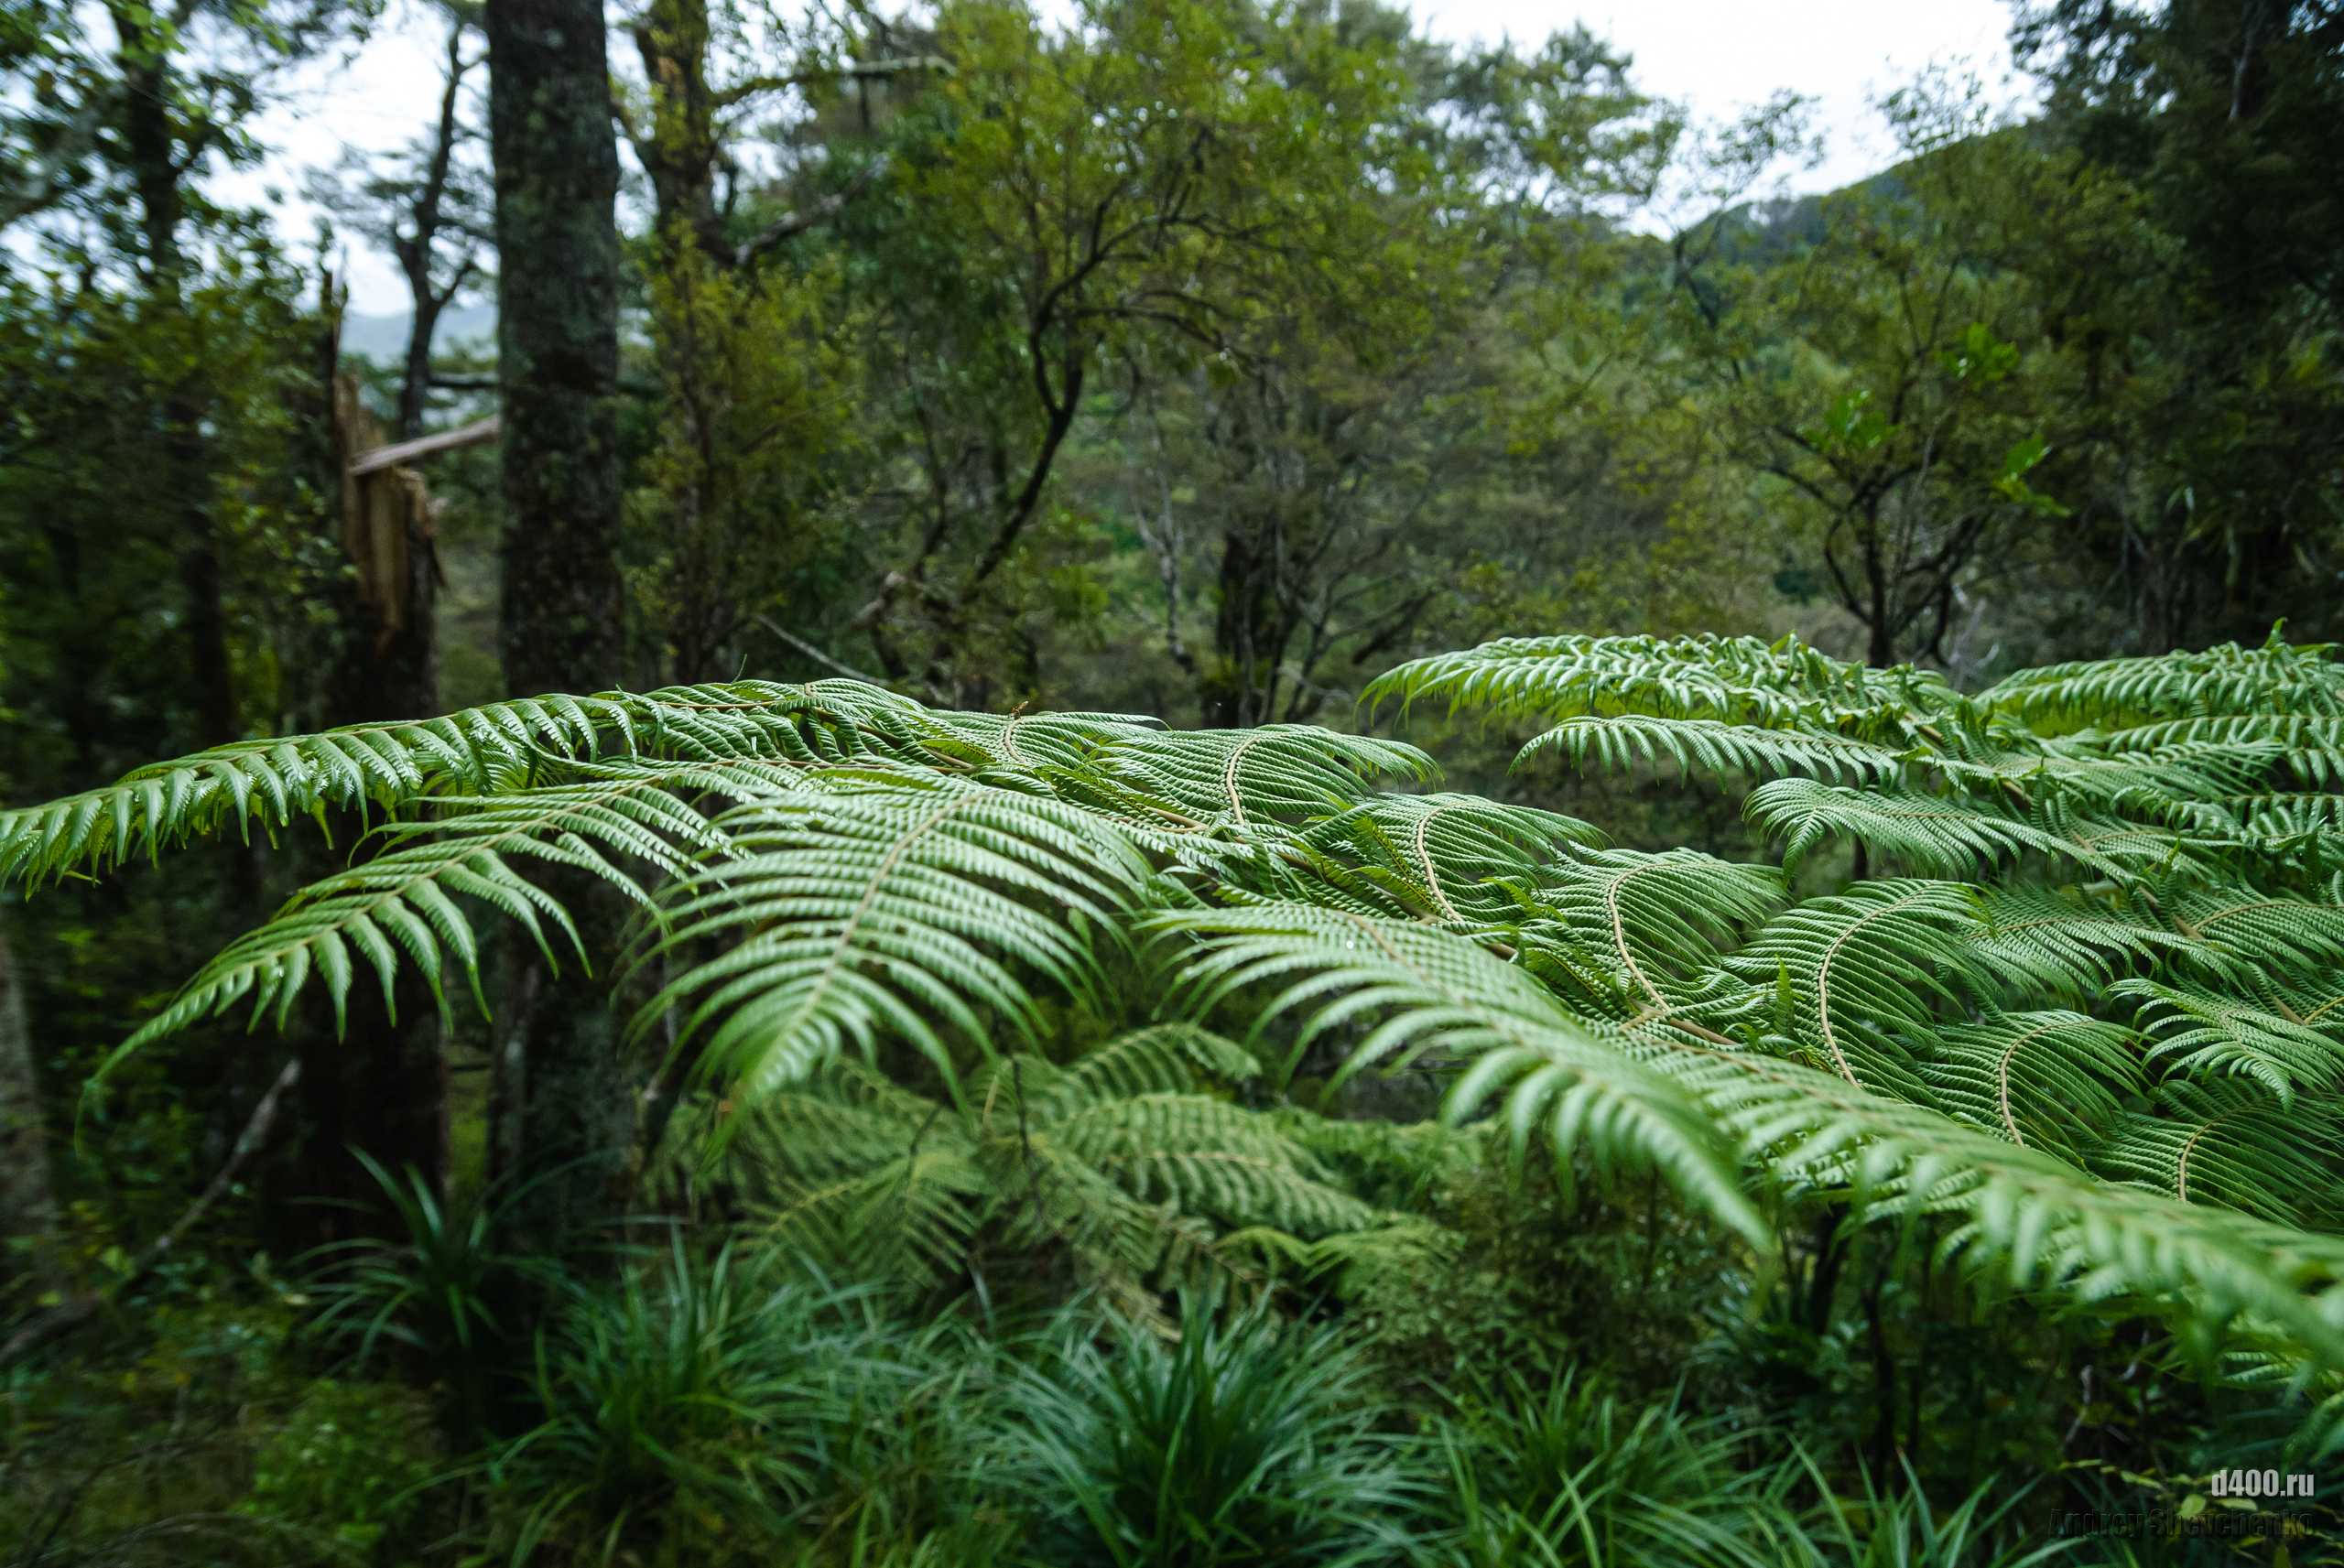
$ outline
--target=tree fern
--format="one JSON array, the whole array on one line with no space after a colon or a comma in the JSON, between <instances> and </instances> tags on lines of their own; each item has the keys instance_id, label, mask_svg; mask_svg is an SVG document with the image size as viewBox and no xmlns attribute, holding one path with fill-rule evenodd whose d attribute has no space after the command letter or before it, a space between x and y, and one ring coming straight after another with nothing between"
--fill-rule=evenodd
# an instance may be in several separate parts
<instances>
[{"instance_id":1,"label":"tree fern","mask_svg":"<svg viewBox=\"0 0 2344 1568\"><path fill-rule=\"evenodd\" d=\"M1152 877L1148 864L1130 843L1087 814L1058 803L944 776L816 775L823 788L745 804L713 819L723 851L669 884L659 900L656 933L638 962L711 945L721 950L666 984L638 1015L643 1031L673 1011L703 1067L753 1098L800 1078L851 1044L869 1053L884 1035L910 1043L950 1076L948 1033L983 1049L994 1026L1026 1034L1034 998L1024 970L1080 998L1096 990L1098 944L1112 938Z\"/></svg>"},{"instance_id":2,"label":"tree fern","mask_svg":"<svg viewBox=\"0 0 2344 1568\"><path fill-rule=\"evenodd\" d=\"M2331 829L2344 672L2327 647L2293 648L2274 639L2264 647L2025 671L1972 699L1926 676L1836 666L1810 649L1710 639L1518 639L1401 667L1375 684L1372 695L1562 720L1524 748L1523 765L1557 752L1579 766L1641 770L1669 762L1721 788L1757 777L1744 806L1796 870L1833 844L1924 879L1829 887L1783 911L1714 961L1702 1010L1622 1015L1593 986L1551 983L1557 998L1709 1095L1706 1107L1777 1180L1839 1192L1844 1201L1959 1209L1961 1247L2000 1254L2022 1275L2045 1265L2091 1294L2139 1290L2285 1320L2299 1349L2335 1332L2335 1250L2325 1234L2275 1227L2249 1238L2221 1208L2282 1226L2328 1226L2339 1169L2330 1098L2344 1000L2334 944L2343 914Z\"/></svg>"},{"instance_id":3,"label":"tree fern","mask_svg":"<svg viewBox=\"0 0 2344 1568\"><path fill-rule=\"evenodd\" d=\"M1981 704L2020 716L2039 729L2120 728L2163 720L2245 715L2344 718L2344 673L2328 644L2290 645L2274 630L2266 643L2253 649L2230 643L2199 653L2065 664L2020 672L1980 695Z\"/></svg>"},{"instance_id":4,"label":"tree fern","mask_svg":"<svg viewBox=\"0 0 2344 1568\"><path fill-rule=\"evenodd\" d=\"M1685 769L1696 788L1735 792L1777 849L1777 864L1614 848L1570 816L1445 792L1413 746L1302 726L1181 733L1131 716L945 713L856 682L753 683L504 704L430 721L226 748L0 819L0 871L28 883L98 870L190 837L354 809L380 821L385 852L312 884L209 966L125 1050L233 1004L277 1020L312 985L343 1006L361 976L415 967L440 986L474 973L485 909L562 957L569 928L538 869L580 867L625 889L643 913L624 954L586 953L690 1070L691 1116L738 1189L785 1182L841 1215L899 1203L906 1253L940 1269L1002 1211L1002 1148L1032 1159L1047 1123L1056 1172L1030 1235L1066 1235L1124 1271L1256 1230L1306 1249L1364 1230L1300 1143L1210 1089L1241 1066L1188 1034L1127 1036L1093 1056L1053 1064L1038 1048L1068 1011L1247 1031L1277 1087L1322 1053L1338 1085L1364 1071L1422 1073L1445 1087L1451 1118L1663 1174L1753 1243L1768 1201L1825 1197L1860 1216L1936 1216L1948 1249L2024 1283L2135 1300L2332 1370L2344 1369L2344 1243L2337 1239L2335 1108L2344 1023L2344 865L2333 831L2344 679L2331 649L2283 643L2025 672L1972 697L1926 673L1850 665L1793 641L1567 637L1511 640L1400 667L1372 687L1378 702L1470 709L1532 730L1523 768ZM1871 877L1835 876L1829 849L1861 849Z\"/></svg>"},{"instance_id":5,"label":"tree fern","mask_svg":"<svg viewBox=\"0 0 2344 1568\"><path fill-rule=\"evenodd\" d=\"M1251 1054L1192 1026L1173 1024L1125 1032L1062 1068L1034 1054L1003 1057L972 1074L958 1104L906 1091L858 1061L841 1062L726 1118L736 1124L712 1162L682 1157L697 1179L722 1184L789 1242L930 1284L965 1271L980 1237L999 1248L1068 1249L1093 1281L1125 1295L1168 1263L1234 1264L1273 1235L1288 1248L1384 1227L1389 1218L1330 1183L1317 1160L1274 1119L1210 1092L1259 1073Z\"/></svg>"},{"instance_id":6,"label":"tree fern","mask_svg":"<svg viewBox=\"0 0 2344 1568\"><path fill-rule=\"evenodd\" d=\"M108 865L192 838L276 827L335 808L395 812L409 801L457 784L476 795L499 794L537 782L546 762L615 755L650 760L715 762L755 758L806 763L918 753L919 735L904 721L922 710L890 694L852 682L831 681L794 687L757 682L667 688L642 696L614 692L575 697L558 695L490 704L427 720L355 726L304 736L236 743L135 771L114 784L36 807L0 813L0 879L29 882Z\"/></svg>"}]
</instances>

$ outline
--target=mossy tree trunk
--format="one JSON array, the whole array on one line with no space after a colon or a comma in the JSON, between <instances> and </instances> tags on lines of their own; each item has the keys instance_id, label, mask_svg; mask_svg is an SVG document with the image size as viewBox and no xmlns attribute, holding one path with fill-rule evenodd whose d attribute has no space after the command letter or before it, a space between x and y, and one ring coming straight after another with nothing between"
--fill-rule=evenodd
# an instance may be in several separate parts
<instances>
[{"instance_id":1,"label":"mossy tree trunk","mask_svg":"<svg viewBox=\"0 0 2344 1568\"><path fill-rule=\"evenodd\" d=\"M598 689L620 679L624 651L618 545L622 512L616 420L619 242L613 215L619 173L600 0L491 0L485 8L499 272L499 370L503 396L502 660L507 688L517 694ZM612 1190L632 1126L610 999L569 967L554 979L531 957L522 964L501 1018L498 1167L536 1183L517 1217L528 1239L546 1245L598 1214ZM609 888L581 874L547 884L570 907L589 952L609 955L623 914Z\"/></svg>"}]
</instances>

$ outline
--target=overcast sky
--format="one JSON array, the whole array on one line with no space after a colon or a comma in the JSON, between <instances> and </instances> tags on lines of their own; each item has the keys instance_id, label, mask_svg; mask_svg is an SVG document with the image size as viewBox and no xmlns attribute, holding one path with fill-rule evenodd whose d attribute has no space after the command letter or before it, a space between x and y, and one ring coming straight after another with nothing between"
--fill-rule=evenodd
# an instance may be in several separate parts
<instances>
[{"instance_id":1,"label":"overcast sky","mask_svg":"<svg viewBox=\"0 0 2344 1568\"><path fill-rule=\"evenodd\" d=\"M1829 153L1822 166L1796 182L1798 189L1829 189L1875 171L1892 159L1891 145L1869 101L1931 65L1965 64L1991 84L2008 76L2008 0L1590 0L1579 6L1532 0L1417 0L1415 9L1434 34L1455 41L1512 39L1528 45L1577 19L1633 57L1635 80L1646 92L1684 102L1698 117L1722 119L1785 88L1812 96ZM285 106L272 113L263 127L263 141L282 151L264 175L237 181L237 196L261 201L273 187L288 239L307 240L315 214L297 195L302 169L331 164L344 146L371 149L394 147L417 133L435 105L440 42L434 24L418 11L396 5L386 25L353 59L306 71ZM388 261L353 246L347 259L354 310L403 311L406 292Z\"/></svg>"}]
</instances>

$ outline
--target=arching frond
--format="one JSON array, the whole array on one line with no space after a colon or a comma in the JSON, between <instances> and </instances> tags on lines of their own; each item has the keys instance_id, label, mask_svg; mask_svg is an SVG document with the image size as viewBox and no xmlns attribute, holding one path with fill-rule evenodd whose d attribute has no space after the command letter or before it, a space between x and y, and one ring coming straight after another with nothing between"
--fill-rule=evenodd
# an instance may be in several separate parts
<instances>
[{"instance_id":1,"label":"arching frond","mask_svg":"<svg viewBox=\"0 0 2344 1568\"><path fill-rule=\"evenodd\" d=\"M2302 1095L2284 1103L2255 1084L2232 1079L2196 1082L2176 1079L2160 1087L2153 1110L2124 1114L2090 1157L2095 1169L2187 1203L2222 1205L2282 1224L2319 1223L2335 1216L2339 1196L2339 1161L2344 1158L2344 1104L2332 1097Z\"/></svg>"},{"instance_id":2,"label":"arching frond","mask_svg":"<svg viewBox=\"0 0 2344 1568\"><path fill-rule=\"evenodd\" d=\"M1710 968L1745 929L1766 919L1782 903L1782 878L1774 867L1727 862L1695 851L1680 849L1658 853L1622 850L1587 851L1555 869L1529 896L1538 914L1565 927L1579 951L1601 955L1635 1004L1666 1005L1669 982L1690 978ZM1549 935L1541 920L1524 921L1525 935Z\"/></svg>"},{"instance_id":3,"label":"arching frond","mask_svg":"<svg viewBox=\"0 0 2344 1568\"><path fill-rule=\"evenodd\" d=\"M1598 847L1603 836L1590 825L1561 814L1451 794L1416 795L1380 795L1307 827L1295 838L1297 847L1345 860L1407 889L1426 913L1448 921L1477 922L1502 919L1511 902L1503 892L1481 885L1497 878L1533 879L1547 864L1574 846Z\"/></svg>"},{"instance_id":4,"label":"arching frond","mask_svg":"<svg viewBox=\"0 0 2344 1568\"><path fill-rule=\"evenodd\" d=\"M659 898L660 925L635 961L669 954L687 959L701 944L723 944L721 954L691 964L646 1004L636 1026L646 1032L671 1011L682 1013L678 1046L695 1051L701 1073L749 1101L796 1080L848 1047L869 1053L884 1036L904 1040L928 1056L948 1077L954 1071L947 1035L989 1051L994 1027L1029 1038L1034 998L1020 972L1039 975L1068 993L1091 995L1099 974L1094 943L1118 930L1117 915L1138 902L1151 870L1131 842L1094 816L1053 801L939 776L830 775L822 792L748 804L716 819L731 852L676 881Z\"/></svg>"},{"instance_id":5,"label":"arching frond","mask_svg":"<svg viewBox=\"0 0 2344 1568\"><path fill-rule=\"evenodd\" d=\"M1874 1217L1933 1212L1962 1217L1939 1249L1944 1254L1997 1269L2020 1288L2056 1289L2089 1301L2126 1297L2180 1320L2217 1325L2241 1317L2265 1324L2321 1366L2344 1368L2344 1240L2260 1221L2211 1206L2103 1181L2041 1148L2021 1145L1923 1107L1887 1098L1796 1064L1644 1032L1654 1064L1687 1087L1784 1184L1832 1193Z\"/></svg>"},{"instance_id":6,"label":"arching frond","mask_svg":"<svg viewBox=\"0 0 2344 1568\"><path fill-rule=\"evenodd\" d=\"M1288 1066L1315 1041L1357 1022L1368 1032L1350 1047L1337 1081L1375 1065L1389 1070L1426 1057L1470 1065L1451 1102L1468 1108L1480 1099L1478 1086L1495 1075L1531 1075L1549 1091L1536 1105L1536 1122L1558 1152L1584 1146L1601 1166L1631 1162L1655 1170L1723 1222L1754 1238L1764 1231L1714 1130L1661 1078L1586 1032L1525 970L1496 959L1469 940L1438 929L1302 908L1254 908L1159 914L1148 922L1166 942L1194 945L1185 961L1188 1000L1202 1011L1242 989L1264 986L1275 993L1258 1012L1257 1035L1291 1029ZM1530 1119L1516 1117L1511 1128L1519 1141L1534 1130Z\"/></svg>"},{"instance_id":7,"label":"arching frond","mask_svg":"<svg viewBox=\"0 0 2344 1568\"><path fill-rule=\"evenodd\" d=\"M2174 840L2155 838L2144 851L2124 838L2096 839L2088 833L2060 833L2039 822L2016 818L1962 798L1894 794L1825 784L1804 778L1779 778L1759 786L1745 801L1745 814L1782 844L1785 868L1791 871L1820 846L1841 840L1854 841L1917 872L1952 876L1980 867L1996 868L2030 852L2067 858L2107 875L2123 875L2120 860L2162 860L2173 853Z\"/></svg>"},{"instance_id":8,"label":"arching frond","mask_svg":"<svg viewBox=\"0 0 2344 1568\"><path fill-rule=\"evenodd\" d=\"M2140 1025L2152 1040L2148 1058L2166 1071L2201 1078L2237 1074L2255 1079L2280 1104L2293 1104L2295 1087L2331 1088L2344 1082L2344 1041L2258 1004L2249 994L2215 992L2198 986L2170 985L2149 979L2130 979L2110 987L2108 996L2138 1003Z\"/></svg>"},{"instance_id":9,"label":"arching frond","mask_svg":"<svg viewBox=\"0 0 2344 1568\"><path fill-rule=\"evenodd\" d=\"M2071 1011L2049 1010L1992 1014L1976 1023L1942 1025L1930 1032L1918 1053L1919 1072L1942 1109L2004 1135L2012 1143L2045 1149L2078 1163L2083 1147L2100 1138L2121 1115L2122 1098L2142 1092L2145 1083L2132 1029Z\"/></svg>"},{"instance_id":10,"label":"arching frond","mask_svg":"<svg viewBox=\"0 0 2344 1568\"><path fill-rule=\"evenodd\" d=\"M1069 1110L1106 1098L1190 1090L1207 1084L1236 1084L1259 1076L1262 1067L1251 1052L1231 1041L1188 1022L1171 1022L1127 1031L1087 1051L1058 1075L1054 1083L1038 1098L1049 1106Z\"/></svg>"},{"instance_id":11,"label":"arching frond","mask_svg":"<svg viewBox=\"0 0 2344 1568\"><path fill-rule=\"evenodd\" d=\"M1884 723L1901 730L1903 716L1916 708L1933 712L1952 703L1953 695L1941 677L1906 666L1883 672L1832 658L1789 637L1771 645L1753 638L1564 635L1503 639L1403 665L1371 682L1363 696L1373 707L1395 700L1405 708L1427 700L1492 713L1559 719L1637 713L1657 718L1774 726L1796 722L1829 730L1861 731L1867 724Z\"/></svg>"},{"instance_id":12,"label":"arching frond","mask_svg":"<svg viewBox=\"0 0 2344 1568\"><path fill-rule=\"evenodd\" d=\"M2331 644L2292 644L2281 641L2275 628L2269 641L2252 649L2232 643L2200 652L2056 665L2017 673L1980 696L1982 706L2016 714L2045 732L2089 727L2119 729L2157 721L2263 713L2344 718L2344 671Z\"/></svg>"},{"instance_id":13,"label":"arching frond","mask_svg":"<svg viewBox=\"0 0 2344 1568\"><path fill-rule=\"evenodd\" d=\"M1120 739L1166 732L1162 721L1145 716L1095 713L1050 712L1005 716L954 711L934 715L936 721L956 738L975 748L994 766L1018 771L1078 767L1101 747Z\"/></svg>"},{"instance_id":14,"label":"arching frond","mask_svg":"<svg viewBox=\"0 0 2344 1568\"><path fill-rule=\"evenodd\" d=\"M2278 974L2331 974L2344 965L2344 907L2295 897L2268 895L2239 881L2219 888L2185 888L2173 892L2165 900L2166 914L2176 929L2194 940L2219 947L2247 964Z\"/></svg>"},{"instance_id":15,"label":"arching frond","mask_svg":"<svg viewBox=\"0 0 2344 1568\"><path fill-rule=\"evenodd\" d=\"M1225 821L1238 827L1289 816L1318 816L1366 800L1369 781L1388 776L1429 783L1438 773L1431 759L1415 747L1303 725L1271 725L1246 730L1181 731L1127 736L1101 748L1089 759L1092 768L1205 820Z\"/></svg>"},{"instance_id":16,"label":"arching frond","mask_svg":"<svg viewBox=\"0 0 2344 1568\"><path fill-rule=\"evenodd\" d=\"M1684 774L1700 772L1713 776L1737 773L1762 776L1788 772L1861 781L1898 778L1904 771L1908 753L1878 743L1833 733L1729 723L1711 719L1622 716L1570 718L1526 743L1514 759L1517 768L1546 752L1559 752L1576 766L1584 767L1590 757L1608 768L1622 769L1662 760L1674 762Z\"/></svg>"},{"instance_id":17,"label":"arching frond","mask_svg":"<svg viewBox=\"0 0 2344 1568\"><path fill-rule=\"evenodd\" d=\"M278 1028L310 981L322 981L342 1027L354 978L361 966L374 973L391 1009L397 970L409 966L422 976L445 1012L450 967L478 993L480 943L461 900L483 904L523 927L549 962L556 957L548 925L576 946L576 933L564 908L517 869L528 861L571 867L603 880L640 903L647 899L632 866L665 873L682 868L689 852L713 853L728 842L722 831L677 796L678 791L744 801L779 797L798 787L798 774L770 763L737 761L604 767L589 781L483 798L450 797L443 816L389 827L387 852L309 885L263 925L228 946L182 988L171 1003L116 1048L98 1071L101 1078L127 1055L196 1022L248 1001L255 1025L273 1011Z\"/></svg>"},{"instance_id":18,"label":"arching frond","mask_svg":"<svg viewBox=\"0 0 2344 1568\"><path fill-rule=\"evenodd\" d=\"M2344 1366L2344 1243L2106 1183L2050 1153L1755 1051L1709 1044L1659 1021L1610 1039L1572 1030L1567 1049L1550 1038L1536 986L1518 986L1519 972L1450 934L1416 925L1363 931L1360 923L1265 909L1160 917L1168 939L1200 939L1200 1001L1256 983L1278 987L1269 1011L1318 1034L1371 1015L1379 1022L1352 1050L1355 1063L1436 1050L1471 1061L1451 1094L1451 1115L1470 1116L1496 1097L1510 1127L1600 1128L1587 1114L1589 1075L1610 1076L1594 1053L1632 1058L1693 1096L1706 1121L1793 1190L1834 1193L1870 1216L1949 1212L1962 1217L1944 1249L2000 1270L2020 1287L2055 1287L2096 1299L2122 1295L2181 1317L2251 1315L2327 1365ZM1666 1131L1635 1145L1687 1183L1698 1195L1733 1191L1713 1184L1728 1172L1671 1109L1661 1116ZM1661 1107L1640 1082L1629 1098L1640 1121ZM1616 1127L1602 1141L1617 1148L1627 1141Z\"/></svg>"},{"instance_id":19,"label":"arching frond","mask_svg":"<svg viewBox=\"0 0 2344 1568\"><path fill-rule=\"evenodd\" d=\"M2326 786L2344 780L2344 717L2275 710L2170 719L2089 737L2098 749L2112 755L2161 754L2183 748L2255 755L2273 754L2307 784Z\"/></svg>"},{"instance_id":20,"label":"arching frond","mask_svg":"<svg viewBox=\"0 0 2344 1568\"><path fill-rule=\"evenodd\" d=\"M2240 971L2228 949L2172 931L2112 896L2088 896L2071 888L2024 885L1988 888L1980 895L1981 925L1967 940L1974 957L1970 968L2002 997L2018 1000L2032 998L2074 1002L2088 1001L2116 979L2166 964L2218 977L2236 978Z\"/></svg>"},{"instance_id":21,"label":"arching frond","mask_svg":"<svg viewBox=\"0 0 2344 1568\"><path fill-rule=\"evenodd\" d=\"M1959 996L1947 982L1957 979L1975 992L1985 985L1963 941L1980 924L1976 894L1964 884L1930 880L1855 883L1842 894L1808 900L1778 914L1722 966L1752 985L1774 986L1785 1000L1788 1026L1826 1068L1850 1084L1915 1086L1904 1041L1930 1023L1942 1007L1959 1006Z\"/></svg>"},{"instance_id":22,"label":"arching frond","mask_svg":"<svg viewBox=\"0 0 2344 1568\"><path fill-rule=\"evenodd\" d=\"M709 762L757 758L806 763L905 754L906 747L874 743L876 717L917 708L917 704L860 683L836 680L801 687L746 681L654 691L515 698L429 719L360 725L303 736L234 743L133 772L114 784L38 806L0 814L0 880L30 882L94 869L232 829L244 835L255 821L271 828L336 807L387 813L418 797L457 790L482 797L537 784L543 762L611 756Z\"/></svg>"},{"instance_id":23,"label":"arching frond","mask_svg":"<svg viewBox=\"0 0 2344 1568\"><path fill-rule=\"evenodd\" d=\"M2042 741L2032 736L2017 750L1997 749L1929 756L1927 764L1949 784L1970 794L2016 803L2022 809L2038 800L2059 800L2078 810L2137 816L2165 826L2181 826L2201 816L2208 808L2265 787L2281 757L2274 748L2236 748L2205 744L2174 745L2145 752L2109 755L2079 741ZM2219 825L2230 825L2229 813L2216 813Z\"/></svg>"}]
</instances>

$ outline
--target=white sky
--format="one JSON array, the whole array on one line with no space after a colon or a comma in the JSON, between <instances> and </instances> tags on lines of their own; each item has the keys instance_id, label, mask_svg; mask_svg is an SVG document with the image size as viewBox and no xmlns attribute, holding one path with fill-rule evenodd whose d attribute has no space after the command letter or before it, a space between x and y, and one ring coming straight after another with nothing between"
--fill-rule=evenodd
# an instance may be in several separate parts
<instances>
[{"instance_id":1,"label":"white sky","mask_svg":"<svg viewBox=\"0 0 2344 1568\"><path fill-rule=\"evenodd\" d=\"M1962 66L1994 84L2008 78L2008 0L1589 0L1577 5L1525 0L1416 0L1415 9L1434 35L1458 42L1509 37L1525 47L1578 20L1634 58L1633 78L1644 91L1687 103L1697 118L1723 119L1786 88L1812 97L1829 153L1823 164L1795 183L1797 189L1835 189L1892 162L1892 143L1870 105L1872 97L1932 66ZM343 146L387 150L414 136L435 108L441 36L430 16L401 4L357 56L305 70L286 104L271 113L261 128L263 141L279 151L266 170L233 182L233 197L265 202L271 188L288 240L306 243L315 222L314 210L298 197L302 169L332 164ZM404 311L406 291L387 259L345 241L353 308L362 312Z\"/></svg>"}]
</instances>

